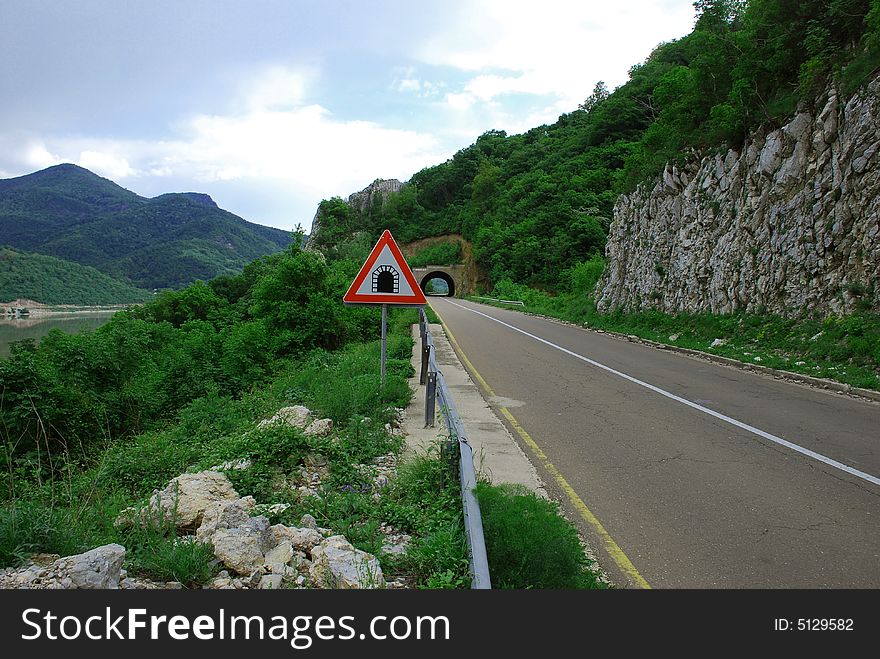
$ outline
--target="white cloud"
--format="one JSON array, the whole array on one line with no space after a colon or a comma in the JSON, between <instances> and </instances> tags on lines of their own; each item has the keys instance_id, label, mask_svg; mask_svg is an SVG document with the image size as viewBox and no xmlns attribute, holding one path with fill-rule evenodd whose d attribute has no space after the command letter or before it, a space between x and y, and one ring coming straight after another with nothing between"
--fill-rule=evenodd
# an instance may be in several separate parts
<instances>
[{"instance_id":1,"label":"white cloud","mask_svg":"<svg viewBox=\"0 0 880 659\"><path fill-rule=\"evenodd\" d=\"M390 86L390 90L403 94L413 95L419 98L428 98L438 96L445 84L441 82L434 82L418 77L415 67L399 67L395 70L397 74Z\"/></svg>"},{"instance_id":2,"label":"white cloud","mask_svg":"<svg viewBox=\"0 0 880 659\"><path fill-rule=\"evenodd\" d=\"M474 105L477 99L473 94L467 92L463 93L448 93L445 97L446 104L453 110L458 111L467 111Z\"/></svg>"},{"instance_id":3,"label":"white cloud","mask_svg":"<svg viewBox=\"0 0 880 659\"><path fill-rule=\"evenodd\" d=\"M30 142L25 145L23 151L21 159L26 166L35 169L42 169L64 162L60 157L49 152L44 142Z\"/></svg>"},{"instance_id":4,"label":"white cloud","mask_svg":"<svg viewBox=\"0 0 880 659\"><path fill-rule=\"evenodd\" d=\"M547 114L542 114L536 124L554 121L560 112L571 111L590 94L597 81L604 80L612 89L626 81L629 68L645 59L660 42L685 36L693 24L693 7L691 1L644 0L615 3L588 1L545 0L539 4L522 0L474 0L462 4L437 34L424 42L415 55L423 63L437 67L451 67L471 76L463 85L446 96L448 107L461 112L473 112L476 105L509 102L509 95L521 94L544 97ZM505 108L497 106L493 118L505 121ZM517 118L514 113L506 118L512 123L494 126L510 130ZM508 111L515 109L511 101Z\"/></svg>"},{"instance_id":5,"label":"white cloud","mask_svg":"<svg viewBox=\"0 0 880 659\"><path fill-rule=\"evenodd\" d=\"M267 68L258 74L254 79L247 82L242 86L242 96L251 111L288 109L297 107L304 103L308 82L317 74L309 70L292 70L278 65Z\"/></svg>"},{"instance_id":6,"label":"white cloud","mask_svg":"<svg viewBox=\"0 0 880 659\"><path fill-rule=\"evenodd\" d=\"M372 122L335 120L328 110L317 104L280 111L260 110L234 116L206 115L195 117L187 128L185 138L176 144L165 157L176 172L185 171L196 178L207 181L246 178L277 178L312 187L323 187L331 181L338 190L345 190L343 181L359 180L366 176L365 184L377 176L406 176L437 157L435 140L429 136L407 131L384 128Z\"/></svg>"},{"instance_id":7,"label":"white cloud","mask_svg":"<svg viewBox=\"0 0 880 659\"><path fill-rule=\"evenodd\" d=\"M422 88L422 83L417 79L411 78L407 78L398 81L394 87L397 91L404 92L419 92Z\"/></svg>"},{"instance_id":8,"label":"white cloud","mask_svg":"<svg viewBox=\"0 0 880 659\"><path fill-rule=\"evenodd\" d=\"M138 175L137 171L131 167L127 158L109 153L97 151L85 150L80 153L79 157L75 159L75 163L96 173L116 181Z\"/></svg>"}]
</instances>

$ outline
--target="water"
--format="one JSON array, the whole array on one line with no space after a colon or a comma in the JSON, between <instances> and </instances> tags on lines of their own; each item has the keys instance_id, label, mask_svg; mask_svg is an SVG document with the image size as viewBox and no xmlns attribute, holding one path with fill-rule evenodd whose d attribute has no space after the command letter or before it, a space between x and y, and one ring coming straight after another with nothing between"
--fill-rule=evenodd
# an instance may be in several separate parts
<instances>
[{"instance_id":1,"label":"water","mask_svg":"<svg viewBox=\"0 0 880 659\"><path fill-rule=\"evenodd\" d=\"M7 357L10 353L10 343L26 339L33 339L37 341L54 329L58 329L67 333L74 333L84 330L93 330L107 322L115 312L114 311L58 315L19 319L0 318L0 358Z\"/></svg>"}]
</instances>

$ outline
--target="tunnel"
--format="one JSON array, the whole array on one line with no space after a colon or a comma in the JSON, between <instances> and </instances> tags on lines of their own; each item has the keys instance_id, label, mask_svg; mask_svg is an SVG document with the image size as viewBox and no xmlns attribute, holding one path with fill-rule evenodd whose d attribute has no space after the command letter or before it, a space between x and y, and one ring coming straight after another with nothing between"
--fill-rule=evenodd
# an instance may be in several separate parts
<instances>
[{"instance_id":1,"label":"tunnel","mask_svg":"<svg viewBox=\"0 0 880 659\"><path fill-rule=\"evenodd\" d=\"M433 271L423 276L420 283L421 289L427 293L427 287L429 282L434 279L439 279L446 283L448 290L445 296L453 297L455 294L455 283L452 277L447 273L440 271ZM432 293L435 295L442 295L442 293Z\"/></svg>"}]
</instances>

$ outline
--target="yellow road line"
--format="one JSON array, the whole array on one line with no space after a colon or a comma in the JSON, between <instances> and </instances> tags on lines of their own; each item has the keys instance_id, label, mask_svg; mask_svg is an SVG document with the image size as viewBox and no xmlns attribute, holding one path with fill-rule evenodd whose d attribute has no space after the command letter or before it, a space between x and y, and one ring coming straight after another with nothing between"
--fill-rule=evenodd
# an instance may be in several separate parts
<instances>
[{"instance_id":1,"label":"yellow road line","mask_svg":"<svg viewBox=\"0 0 880 659\"><path fill-rule=\"evenodd\" d=\"M604 548L621 571L639 588L650 589L650 585L611 536L599 520L592 512L536 442L520 424L505 406L498 409L567 496L572 505L581 517L601 539ZM495 392L477 370L461 348L450 329L436 309L431 308L440 320L453 348L481 387L489 397L496 397Z\"/></svg>"}]
</instances>

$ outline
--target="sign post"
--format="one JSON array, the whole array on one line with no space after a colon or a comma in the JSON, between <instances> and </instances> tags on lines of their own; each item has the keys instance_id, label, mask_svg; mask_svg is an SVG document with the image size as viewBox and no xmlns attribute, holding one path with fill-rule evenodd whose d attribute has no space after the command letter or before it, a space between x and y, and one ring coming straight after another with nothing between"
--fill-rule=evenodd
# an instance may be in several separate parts
<instances>
[{"instance_id":1,"label":"sign post","mask_svg":"<svg viewBox=\"0 0 880 659\"><path fill-rule=\"evenodd\" d=\"M386 370L386 356L387 334L387 304L382 304L381 321L381 346L380 369L380 379L381 385L384 389L385 384Z\"/></svg>"},{"instance_id":2,"label":"sign post","mask_svg":"<svg viewBox=\"0 0 880 659\"><path fill-rule=\"evenodd\" d=\"M423 306L427 303L425 296L390 232L385 230L363 265L343 298L344 305L382 305L380 376L383 388L385 383L387 338L387 309L389 305L408 307Z\"/></svg>"}]
</instances>

